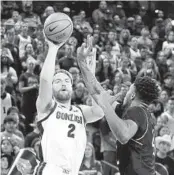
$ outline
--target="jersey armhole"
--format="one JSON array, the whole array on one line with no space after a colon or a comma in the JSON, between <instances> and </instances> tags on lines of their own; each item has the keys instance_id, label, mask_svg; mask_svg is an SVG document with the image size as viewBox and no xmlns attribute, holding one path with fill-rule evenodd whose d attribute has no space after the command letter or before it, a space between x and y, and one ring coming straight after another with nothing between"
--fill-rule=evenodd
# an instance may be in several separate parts
<instances>
[{"instance_id":1,"label":"jersey armhole","mask_svg":"<svg viewBox=\"0 0 174 175\"><path fill-rule=\"evenodd\" d=\"M37 124L38 128L42 135L43 133L43 131L42 122L46 121L49 117L55 110L57 105L56 101L54 105L54 107L49 111L51 112L47 114L49 115L47 115L42 119L37 122Z\"/></svg>"},{"instance_id":2,"label":"jersey armhole","mask_svg":"<svg viewBox=\"0 0 174 175\"><path fill-rule=\"evenodd\" d=\"M146 129L144 133L143 133L141 137L133 139L130 139L137 143L141 145L143 144L139 141L146 135L146 132L147 134L149 124L148 123L148 118L146 113L144 109L142 107L144 114L145 112L146 120Z\"/></svg>"}]
</instances>

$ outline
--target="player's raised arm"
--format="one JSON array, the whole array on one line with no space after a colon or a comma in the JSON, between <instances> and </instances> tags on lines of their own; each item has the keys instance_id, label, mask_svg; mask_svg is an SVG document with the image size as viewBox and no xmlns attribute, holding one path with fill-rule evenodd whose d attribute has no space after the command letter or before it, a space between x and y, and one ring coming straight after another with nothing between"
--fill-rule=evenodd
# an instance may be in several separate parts
<instances>
[{"instance_id":1,"label":"player's raised arm","mask_svg":"<svg viewBox=\"0 0 174 175\"><path fill-rule=\"evenodd\" d=\"M82 73L83 78L87 88L89 92L97 103L103 110L106 118L111 129L111 130L115 136L120 142L124 144L125 143L131 138L134 136L137 131L137 125L133 122L129 120L127 121L125 121L121 119L116 115L114 110L109 101L110 101L110 97L108 93L104 90L91 71L87 65L86 60L87 56L90 54L92 47L92 43L93 39L92 37L88 37L88 44L87 49L85 49L86 45L84 43L78 50L78 55L77 60Z\"/></svg>"},{"instance_id":2,"label":"player's raised arm","mask_svg":"<svg viewBox=\"0 0 174 175\"><path fill-rule=\"evenodd\" d=\"M47 41L49 46L48 52L44 63L41 72L40 76L40 80L39 95L36 104L38 113L46 113L50 111L53 106L52 101L52 84L53 78L55 71L55 66L56 56L59 49L63 44L59 45L56 45L51 42L52 41Z\"/></svg>"}]
</instances>

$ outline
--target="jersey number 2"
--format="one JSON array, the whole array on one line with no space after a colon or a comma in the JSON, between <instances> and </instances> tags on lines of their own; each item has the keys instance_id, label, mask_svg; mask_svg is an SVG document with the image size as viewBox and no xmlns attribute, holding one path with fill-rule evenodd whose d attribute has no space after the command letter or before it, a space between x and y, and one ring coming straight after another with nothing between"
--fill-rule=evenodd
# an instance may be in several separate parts
<instances>
[{"instance_id":1,"label":"jersey number 2","mask_svg":"<svg viewBox=\"0 0 174 175\"><path fill-rule=\"evenodd\" d=\"M68 131L68 137L74 138L75 134L73 133L75 129L75 125L73 124L71 124L67 127L71 129Z\"/></svg>"}]
</instances>

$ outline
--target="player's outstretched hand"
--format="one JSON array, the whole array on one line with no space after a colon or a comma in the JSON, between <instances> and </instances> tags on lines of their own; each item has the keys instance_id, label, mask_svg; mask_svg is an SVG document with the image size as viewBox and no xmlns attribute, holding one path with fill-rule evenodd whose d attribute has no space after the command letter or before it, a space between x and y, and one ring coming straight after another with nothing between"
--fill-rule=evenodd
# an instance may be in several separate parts
<instances>
[{"instance_id":1,"label":"player's outstretched hand","mask_svg":"<svg viewBox=\"0 0 174 175\"><path fill-rule=\"evenodd\" d=\"M89 35L87 37L87 42L82 44L81 47L80 46L77 50L77 60L78 58L77 62L78 61L86 62L86 58L90 55L93 47L93 37Z\"/></svg>"}]
</instances>

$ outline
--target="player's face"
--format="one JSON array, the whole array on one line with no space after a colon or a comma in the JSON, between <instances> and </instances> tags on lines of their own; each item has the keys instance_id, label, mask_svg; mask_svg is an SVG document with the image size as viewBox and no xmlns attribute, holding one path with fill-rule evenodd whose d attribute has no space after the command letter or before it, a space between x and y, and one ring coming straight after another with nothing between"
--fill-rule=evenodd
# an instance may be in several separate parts
<instances>
[{"instance_id":1,"label":"player's face","mask_svg":"<svg viewBox=\"0 0 174 175\"><path fill-rule=\"evenodd\" d=\"M72 84L71 80L68 75L67 75L63 73L58 73L54 76L53 83L53 94L57 101L63 102L68 101L71 99L72 91Z\"/></svg>"},{"instance_id":2,"label":"player's face","mask_svg":"<svg viewBox=\"0 0 174 175\"><path fill-rule=\"evenodd\" d=\"M87 145L85 151L85 157L88 158L92 157L92 148L91 147Z\"/></svg>"},{"instance_id":3,"label":"player's face","mask_svg":"<svg viewBox=\"0 0 174 175\"><path fill-rule=\"evenodd\" d=\"M1 158L1 165L2 169L7 169L8 167L8 161L6 157L2 157L4 158Z\"/></svg>"},{"instance_id":4,"label":"player's face","mask_svg":"<svg viewBox=\"0 0 174 175\"><path fill-rule=\"evenodd\" d=\"M11 153L13 150L13 148L9 140L4 140L1 145L2 152L5 153Z\"/></svg>"},{"instance_id":5,"label":"player's face","mask_svg":"<svg viewBox=\"0 0 174 175\"><path fill-rule=\"evenodd\" d=\"M134 84L132 84L129 89L124 99L123 105L126 105L130 104L133 99L133 97L135 94L135 88Z\"/></svg>"}]
</instances>

